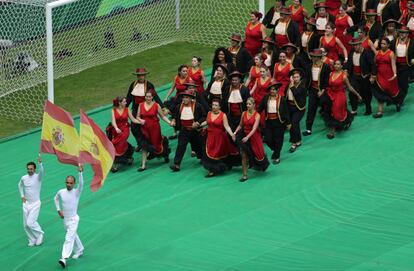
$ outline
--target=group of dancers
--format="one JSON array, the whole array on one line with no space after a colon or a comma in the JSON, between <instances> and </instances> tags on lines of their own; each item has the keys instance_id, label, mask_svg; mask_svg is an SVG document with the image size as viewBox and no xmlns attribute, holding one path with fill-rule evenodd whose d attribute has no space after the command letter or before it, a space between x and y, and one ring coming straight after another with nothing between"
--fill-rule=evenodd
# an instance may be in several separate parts
<instances>
[{"instance_id":1,"label":"group of dancers","mask_svg":"<svg viewBox=\"0 0 414 271\"><path fill-rule=\"evenodd\" d=\"M137 142L136 151L142 150L141 166L138 171L146 170L148 160L160 156L169 164L169 141L178 138L177 148L170 169L179 172L188 142L191 146L192 153L208 171L207 177L211 177L235 166L242 166L242 181L246 181L248 167L264 171L270 165L263 147L264 142L272 151L271 159L274 164L280 163L280 155L286 129L290 132L291 154L302 145L302 136L311 136L314 121L319 111L328 129L327 138L333 139L337 131L347 130L358 113L358 105L363 102L365 109L364 114L380 119L384 113L384 104L395 105L396 111L400 111L407 93L414 57L414 48L411 38L414 32L414 4L410 1L377 0L373 1L331 1L315 3L315 14L310 16L299 0L294 0L290 6L286 7L284 1L277 0L261 23L262 14L256 11L251 13L251 18L246 27L244 40L240 34L230 35L230 47L217 47L213 59L213 68L211 78L207 79L201 67L201 58L194 56L190 65L181 64L164 101L159 97L153 84L146 79L148 72L145 68L138 68L134 73L137 77L130 86L126 97L118 97L113 101L112 122L106 129L116 149L116 161L111 171L116 172L121 163L132 163L134 148L127 141L130 129ZM173 135L168 138L162 135L159 118L173 127ZM306 129L301 133L300 124L306 112ZM378 107L374 113L371 105L373 96L377 99ZM267 36L267 28L271 29L271 34ZM349 99L351 110L346 107ZM132 104L132 112L127 108ZM392 19L401 17L399 21Z\"/></svg>"}]
</instances>

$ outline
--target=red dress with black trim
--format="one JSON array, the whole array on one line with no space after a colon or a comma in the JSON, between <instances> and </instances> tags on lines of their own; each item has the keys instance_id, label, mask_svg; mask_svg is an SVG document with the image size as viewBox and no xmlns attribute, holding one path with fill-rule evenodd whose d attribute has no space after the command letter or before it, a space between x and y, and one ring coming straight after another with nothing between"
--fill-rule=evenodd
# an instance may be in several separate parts
<instances>
[{"instance_id":1,"label":"red dress with black trim","mask_svg":"<svg viewBox=\"0 0 414 271\"><path fill-rule=\"evenodd\" d=\"M349 44L350 40L351 42L352 36L351 34L344 35L344 31L348 28L350 27L348 20L348 19L350 16L349 15L345 15L341 17L338 15L336 16L335 25L336 27L335 32L335 36L342 42L348 53L349 53L352 48L353 47Z\"/></svg>"},{"instance_id":2,"label":"red dress with black trim","mask_svg":"<svg viewBox=\"0 0 414 271\"><path fill-rule=\"evenodd\" d=\"M345 72L341 72L341 74L334 78L334 72L331 72L329 79L329 85L327 89L327 93L332 103L331 112L331 116L336 120L340 122L344 121L347 117L347 105L346 91L344 81Z\"/></svg>"},{"instance_id":3,"label":"red dress with black trim","mask_svg":"<svg viewBox=\"0 0 414 271\"><path fill-rule=\"evenodd\" d=\"M279 93L281 96L285 96L285 90L289 83L290 83L290 79L289 74L290 70L294 68L293 67L292 64L288 63L283 67L281 67L280 63L276 63L274 67L274 71L273 78L278 82L282 83L282 84L279 89Z\"/></svg>"},{"instance_id":4,"label":"red dress with black trim","mask_svg":"<svg viewBox=\"0 0 414 271\"><path fill-rule=\"evenodd\" d=\"M365 50L372 51L371 47L369 43L369 39L367 36L363 41L361 45Z\"/></svg>"},{"instance_id":5,"label":"red dress with black trim","mask_svg":"<svg viewBox=\"0 0 414 271\"><path fill-rule=\"evenodd\" d=\"M398 82L396 78L391 81L387 80L392 77L394 73L392 69L391 60L391 55L394 53L389 49L384 52L380 50L377 52L375 60L377 67L377 78L376 80L380 89L391 97L396 97L399 93Z\"/></svg>"},{"instance_id":6,"label":"red dress with black trim","mask_svg":"<svg viewBox=\"0 0 414 271\"><path fill-rule=\"evenodd\" d=\"M254 86L257 79L258 78L260 77L260 68L259 68L256 66L252 66L250 69L250 74L249 72L250 77L250 81L247 87L250 90L252 90Z\"/></svg>"},{"instance_id":7,"label":"red dress with black trim","mask_svg":"<svg viewBox=\"0 0 414 271\"><path fill-rule=\"evenodd\" d=\"M204 93L205 90L203 81L202 80L202 69L196 69L198 70L194 72L192 67L188 69L188 74L191 79L192 79L197 86L196 89L199 94L200 94Z\"/></svg>"},{"instance_id":8,"label":"red dress with black trim","mask_svg":"<svg viewBox=\"0 0 414 271\"><path fill-rule=\"evenodd\" d=\"M334 36L333 35L329 41L327 41L326 36L322 36L320 39L320 46L324 48L327 52L327 57L335 61L339 59L339 55L337 46L336 41L336 37Z\"/></svg>"},{"instance_id":9,"label":"red dress with black trim","mask_svg":"<svg viewBox=\"0 0 414 271\"><path fill-rule=\"evenodd\" d=\"M261 32L262 23L257 23L255 26L251 27L251 22L249 22L246 27L245 32L245 44L243 44L253 58L260 50L262 46L262 30Z\"/></svg>"},{"instance_id":10,"label":"red dress with black trim","mask_svg":"<svg viewBox=\"0 0 414 271\"><path fill-rule=\"evenodd\" d=\"M296 22L299 28L299 32L302 33L304 28L304 19L305 17L303 11L304 13L304 8L301 4L299 7L295 12L294 7L293 5L290 5L289 8L291 12L292 13L290 17L292 21Z\"/></svg>"},{"instance_id":11,"label":"red dress with black trim","mask_svg":"<svg viewBox=\"0 0 414 271\"><path fill-rule=\"evenodd\" d=\"M188 75L187 77L183 79L181 78L177 75L175 78L174 84L175 84L176 93L175 98L177 98L180 94L180 93L185 91L187 88L188 87L184 84L189 82L190 77Z\"/></svg>"},{"instance_id":12,"label":"red dress with black trim","mask_svg":"<svg viewBox=\"0 0 414 271\"><path fill-rule=\"evenodd\" d=\"M272 78L271 77L267 77L263 82L261 77L260 77L256 79L256 87L255 91L252 96L254 99L257 107L260 104L265 95L269 93L268 89L267 89L271 82Z\"/></svg>"},{"instance_id":13,"label":"red dress with black trim","mask_svg":"<svg viewBox=\"0 0 414 271\"><path fill-rule=\"evenodd\" d=\"M255 132L249 139L248 142L252 151L255 160L260 161L264 160L265 156L264 147L261 134L257 128ZM247 136L253 129L253 127L255 123L256 115L259 114L255 111L249 119L248 114L246 110L244 113L243 111L242 119L244 135Z\"/></svg>"},{"instance_id":14,"label":"red dress with black trim","mask_svg":"<svg viewBox=\"0 0 414 271\"><path fill-rule=\"evenodd\" d=\"M145 120L145 124L141 126L141 131L146 141L150 144L153 149L154 154L160 154L164 152L163 147L163 138L161 134L161 130L159 122L158 114L158 110L159 104L155 103L147 110L145 107L145 103L141 103L139 109L141 119ZM143 147L144 149L144 144Z\"/></svg>"},{"instance_id":15,"label":"red dress with black trim","mask_svg":"<svg viewBox=\"0 0 414 271\"><path fill-rule=\"evenodd\" d=\"M117 127L122 131L118 134L113 128L112 132L112 144L113 144L115 148L115 152L116 156L121 156L127 151L128 147L128 139L130 132L128 120L129 119L128 115L129 109L125 107L121 114L119 113L117 109L114 108L113 110Z\"/></svg>"}]
</instances>

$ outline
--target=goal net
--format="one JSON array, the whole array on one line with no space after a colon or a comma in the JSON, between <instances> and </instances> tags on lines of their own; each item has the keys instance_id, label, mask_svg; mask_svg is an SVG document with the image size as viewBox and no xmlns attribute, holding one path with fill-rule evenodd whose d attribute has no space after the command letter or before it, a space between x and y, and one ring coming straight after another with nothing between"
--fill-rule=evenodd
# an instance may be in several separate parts
<instances>
[{"instance_id":1,"label":"goal net","mask_svg":"<svg viewBox=\"0 0 414 271\"><path fill-rule=\"evenodd\" d=\"M259 0L80 0L55 8L52 11L53 32L53 53L54 79L62 77L151 48L178 41L184 41L213 46L228 45L228 36L234 32L243 33L250 11L259 9ZM47 70L45 5L56 1L49 0L2 0L0 5L0 118L17 119L30 122L40 122L42 115L42 107L47 96Z\"/></svg>"}]
</instances>

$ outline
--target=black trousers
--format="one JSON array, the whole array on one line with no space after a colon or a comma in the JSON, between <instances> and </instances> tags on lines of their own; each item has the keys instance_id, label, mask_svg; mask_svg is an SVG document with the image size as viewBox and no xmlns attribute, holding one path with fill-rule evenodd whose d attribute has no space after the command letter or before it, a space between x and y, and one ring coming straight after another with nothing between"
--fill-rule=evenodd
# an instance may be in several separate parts
<instances>
[{"instance_id":1,"label":"black trousers","mask_svg":"<svg viewBox=\"0 0 414 271\"><path fill-rule=\"evenodd\" d=\"M202 155L202 140L200 135L198 131L194 130L188 130L184 128L182 128L179 133L178 136L178 142L174 160L174 164L176 165L180 165L185 153L188 143L190 143L192 150L195 152L198 159L201 159Z\"/></svg>"},{"instance_id":2,"label":"black trousers","mask_svg":"<svg viewBox=\"0 0 414 271\"><path fill-rule=\"evenodd\" d=\"M404 100L408 92L409 82L409 78L411 75L411 67L410 67L407 65L405 65L397 64L397 74L398 86L401 93L401 101L405 101Z\"/></svg>"},{"instance_id":3,"label":"black trousers","mask_svg":"<svg viewBox=\"0 0 414 271\"><path fill-rule=\"evenodd\" d=\"M232 130L233 131L237 128L240 123L241 118L241 114L240 116L235 116L230 112L228 113L227 114L228 122L230 127Z\"/></svg>"},{"instance_id":4,"label":"black trousers","mask_svg":"<svg viewBox=\"0 0 414 271\"><path fill-rule=\"evenodd\" d=\"M352 74L350 78L350 82L354 89L361 95L363 103L365 104L365 108L366 112L371 112L372 110L371 104L372 98L371 84L369 80L369 76L368 75L365 79L360 75L356 75ZM350 92L348 93L352 110L353 111L357 111L358 105L358 99L356 95Z\"/></svg>"},{"instance_id":5,"label":"black trousers","mask_svg":"<svg viewBox=\"0 0 414 271\"><path fill-rule=\"evenodd\" d=\"M300 110L294 105L288 104L288 108L290 116L291 128L289 132L290 132L290 140L288 140L292 143L300 142L301 141L301 137L300 122L303 117L305 113L305 110Z\"/></svg>"},{"instance_id":6,"label":"black trousers","mask_svg":"<svg viewBox=\"0 0 414 271\"><path fill-rule=\"evenodd\" d=\"M280 157L280 153L283 146L284 136L286 125L281 123L278 119L274 120L266 120L265 124L264 133L264 141L273 152L272 156L270 157L273 159L279 159Z\"/></svg>"},{"instance_id":7,"label":"black trousers","mask_svg":"<svg viewBox=\"0 0 414 271\"><path fill-rule=\"evenodd\" d=\"M306 118L306 129L308 130L312 130L312 128L316 115L318 107L320 104L320 97L317 96L318 90L316 89L311 87L308 92L308 110ZM326 93L323 94L326 95Z\"/></svg>"}]
</instances>

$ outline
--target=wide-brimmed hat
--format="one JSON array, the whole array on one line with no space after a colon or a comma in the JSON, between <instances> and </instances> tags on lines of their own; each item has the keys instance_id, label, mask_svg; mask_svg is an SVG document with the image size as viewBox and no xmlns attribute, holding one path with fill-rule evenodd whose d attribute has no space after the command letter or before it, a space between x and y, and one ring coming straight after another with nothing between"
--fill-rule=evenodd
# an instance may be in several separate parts
<instances>
[{"instance_id":1,"label":"wide-brimmed hat","mask_svg":"<svg viewBox=\"0 0 414 271\"><path fill-rule=\"evenodd\" d=\"M292 13L290 9L286 7L282 7L279 12L281 14L287 15L291 15Z\"/></svg>"},{"instance_id":2,"label":"wide-brimmed hat","mask_svg":"<svg viewBox=\"0 0 414 271\"><path fill-rule=\"evenodd\" d=\"M403 25L397 30L397 31L401 33L411 33L411 31L407 26Z\"/></svg>"},{"instance_id":3,"label":"wide-brimmed hat","mask_svg":"<svg viewBox=\"0 0 414 271\"><path fill-rule=\"evenodd\" d=\"M356 37L352 38L349 42L350 45L353 45L360 44L364 41L359 37Z\"/></svg>"},{"instance_id":4,"label":"wide-brimmed hat","mask_svg":"<svg viewBox=\"0 0 414 271\"><path fill-rule=\"evenodd\" d=\"M272 80L270 84L267 88L268 90L272 88L272 87L276 87L274 88L279 89L282 84L281 82L277 82L276 80Z\"/></svg>"},{"instance_id":5,"label":"wide-brimmed hat","mask_svg":"<svg viewBox=\"0 0 414 271\"><path fill-rule=\"evenodd\" d=\"M289 77L290 77L296 73L299 73L301 77L304 77L304 73L303 69L299 68L296 68L292 69L289 73Z\"/></svg>"},{"instance_id":6,"label":"wide-brimmed hat","mask_svg":"<svg viewBox=\"0 0 414 271\"><path fill-rule=\"evenodd\" d=\"M309 54L310 56L321 57L322 57L323 53L323 51L321 49L317 48L318 49L313 49Z\"/></svg>"},{"instance_id":7,"label":"wide-brimmed hat","mask_svg":"<svg viewBox=\"0 0 414 271\"><path fill-rule=\"evenodd\" d=\"M382 26L384 30L388 25L390 23L395 23L397 28L400 24L401 26L401 23L394 19L389 19L385 21Z\"/></svg>"},{"instance_id":8,"label":"wide-brimmed hat","mask_svg":"<svg viewBox=\"0 0 414 271\"><path fill-rule=\"evenodd\" d=\"M182 84L188 87L189 86L198 87L198 85L194 82L195 81L190 78L187 82L186 82Z\"/></svg>"},{"instance_id":9,"label":"wide-brimmed hat","mask_svg":"<svg viewBox=\"0 0 414 271\"><path fill-rule=\"evenodd\" d=\"M138 75L145 75L150 73L148 72L147 72L145 68L138 68L131 74Z\"/></svg>"},{"instance_id":10,"label":"wide-brimmed hat","mask_svg":"<svg viewBox=\"0 0 414 271\"><path fill-rule=\"evenodd\" d=\"M179 95L184 96L188 96L194 98L195 98L195 94L193 90L186 90L184 91L179 93Z\"/></svg>"},{"instance_id":11,"label":"wide-brimmed hat","mask_svg":"<svg viewBox=\"0 0 414 271\"><path fill-rule=\"evenodd\" d=\"M242 36L239 34L233 33L229 38L232 40L240 42L242 41Z\"/></svg>"},{"instance_id":12,"label":"wide-brimmed hat","mask_svg":"<svg viewBox=\"0 0 414 271\"><path fill-rule=\"evenodd\" d=\"M366 13L365 14L365 15L370 16L377 16L378 14L376 10L374 9L367 9Z\"/></svg>"},{"instance_id":13,"label":"wide-brimmed hat","mask_svg":"<svg viewBox=\"0 0 414 271\"><path fill-rule=\"evenodd\" d=\"M219 67L221 67L225 73L226 74L228 74L228 68L222 64L218 63L220 64L216 64L216 69Z\"/></svg>"},{"instance_id":14,"label":"wide-brimmed hat","mask_svg":"<svg viewBox=\"0 0 414 271\"><path fill-rule=\"evenodd\" d=\"M298 51L298 47L292 43L288 43L284 45L280 48L282 49L285 48L290 47L295 49L295 51Z\"/></svg>"},{"instance_id":15,"label":"wide-brimmed hat","mask_svg":"<svg viewBox=\"0 0 414 271\"><path fill-rule=\"evenodd\" d=\"M319 2L321 3L317 3L314 7L315 11L316 10L320 8L327 8L327 6L325 2Z\"/></svg>"},{"instance_id":16,"label":"wide-brimmed hat","mask_svg":"<svg viewBox=\"0 0 414 271\"><path fill-rule=\"evenodd\" d=\"M243 74L238 71L234 71L227 76L230 78L236 77L243 78Z\"/></svg>"},{"instance_id":17,"label":"wide-brimmed hat","mask_svg":"<svg viewBox=\"0 0 414 271\"><path fill-rule=\"evenodd\" d=\"M270 37L265 37L267 38L260 40L263 42L272 43L270 44L275 44L275 41Z\"/></svg>"},{"instance_id":18,"label":"wide-brimmed hat","mask_svg":"<svg viewBox=\"0 0 414 271\"><path fill-rule=\"evenodd\" d=\"M316 19L312 17L308 19L305 19L305 23L308 24L315 26L316 26Z\"/></svg>"}]
</instances>

